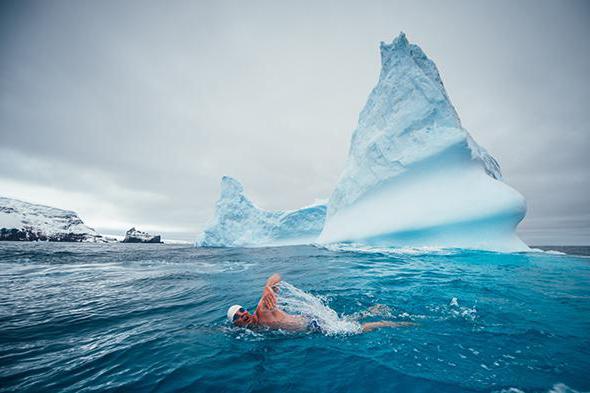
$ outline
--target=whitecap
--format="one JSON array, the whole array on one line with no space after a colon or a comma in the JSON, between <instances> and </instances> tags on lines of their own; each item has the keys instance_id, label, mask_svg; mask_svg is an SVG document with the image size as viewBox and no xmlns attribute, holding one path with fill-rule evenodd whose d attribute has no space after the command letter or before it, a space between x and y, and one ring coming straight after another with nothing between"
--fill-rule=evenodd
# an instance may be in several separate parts
<instances>
[{"instance_id":1,"label":"whitecap","mask_svg":"<svg viewBox=\"0 0 590 393\"><path fill-rule=\"evenodd\" d=\"M529 252L540 253L548 254L553 255L569 255L566 253L561 251L553 250L545 250L537 248L531 248Z\"/></svg>"},{"instance_id":2,"label":"whitecap","mask_svg":"<svg viewBox=\"0 0 590 393\"><path fill-rule=\"evenodd\" d=\"M398 255L408 255L412 256L431 255L453 255L458 253L458 249L427 246L417 247L376 247L354 243L331 243L322 245L314 244L314 246L331 251L340 252L353 252L371 254Z\"/></svg>"},{"instance_id":3,"label":"whitecap","mask_svg":"<svg viewBox=\"0 0 590 393\"><path fill-rule=\"evenodd\" d=\"M571 388L565 384L561 383L555 383L552 388L547 391L547 393L584 393ZM510 387L510 388L499 390L501 391L495 391L491 393L526 393L526 392L520 389L514 387Z\"/></svg>"},{"instance_id":4,"label":"whitecap","mask_svg":"<svg viewBox=\"0 0 590 393\"><path fill-rule=\"evenodd\" d=\"M550 393L583 393L571 388L565 384L561 383L557 383L547 392Z\"/></svg>"}]
</instances>

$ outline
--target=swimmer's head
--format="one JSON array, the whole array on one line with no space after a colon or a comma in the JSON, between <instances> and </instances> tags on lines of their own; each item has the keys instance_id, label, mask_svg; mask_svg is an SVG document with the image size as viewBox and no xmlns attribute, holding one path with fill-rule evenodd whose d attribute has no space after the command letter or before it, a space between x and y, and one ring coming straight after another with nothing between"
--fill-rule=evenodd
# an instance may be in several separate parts
<instances>
[{"instance_id":1,"label":"swimmer's head","mask_svg":"<svg viewBox=\"0 0 590 393\"><path fill-rule=\"evenodd\" d=\"M227 313L227 317L230 322L238 326L246 326L252 322L252 316L245 308L240 305L233 305L228 309Z\"/></svg>"}]
</instances>

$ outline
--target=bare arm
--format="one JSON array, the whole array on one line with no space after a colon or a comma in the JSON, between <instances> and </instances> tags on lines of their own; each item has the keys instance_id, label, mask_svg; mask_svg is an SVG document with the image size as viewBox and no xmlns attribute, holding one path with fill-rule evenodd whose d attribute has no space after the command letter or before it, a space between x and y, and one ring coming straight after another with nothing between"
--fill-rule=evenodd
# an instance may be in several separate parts
<instances>
[{"instance_id":1,"label":"bare arm","mask_svg":"<svg viewBox=\"0 0 590 393\"><path fill-rule=\"evenodd\" d=\"M274 274L268 278L265 284L261 298L257 306L255 313L259 314L266 311L271 311L275 309L277 305L277 297L276 292L278 292L277 284L282 280L281 276L277 273L278 274Z\"/></svg>"}]
</instances>

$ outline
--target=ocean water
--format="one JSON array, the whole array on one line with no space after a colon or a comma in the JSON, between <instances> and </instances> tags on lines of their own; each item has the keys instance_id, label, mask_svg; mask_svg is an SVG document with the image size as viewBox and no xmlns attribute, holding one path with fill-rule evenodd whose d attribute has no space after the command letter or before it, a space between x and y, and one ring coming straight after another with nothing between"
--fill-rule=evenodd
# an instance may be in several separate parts
<instances>
[{"instance_id":1,"label":"ocean water","mask_svg":"<svg viewBox=\"0 0 590 393\"><path fill-rule=\"evenodd\" d=\"M0 243L0 392L64 391L261 392L575 392L590 391L590 258L551 252L504 254L458 250L418 249L394 250L336 246L325 248L306 246L253 249L201 249L180 245ZM280 272L286 282L281 293L283 307L317 317L325 330L320 333L254 332L229 326L225 316L228 305L239 303L254 310L266 278L274 272ZM359 322L381 320L414 321L417 325L358 334Z\"/></svg>"}]
</instances>

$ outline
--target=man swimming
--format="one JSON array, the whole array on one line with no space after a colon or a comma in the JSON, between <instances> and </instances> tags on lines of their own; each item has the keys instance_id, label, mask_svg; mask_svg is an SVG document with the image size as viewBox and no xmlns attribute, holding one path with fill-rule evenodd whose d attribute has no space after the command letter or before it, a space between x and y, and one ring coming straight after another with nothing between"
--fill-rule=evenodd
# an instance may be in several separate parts
<instances>
[{"instance_id":1,"label":"man swimming","mask_svg":"<svg viewBox=\"0 0 590 393\"><path fill-rule=\"evenodd\" d=\"M279 329L293 331L321 330L321 328L316 320L310 319L300 315L291 315L280 309L277 305L277 295L279 291L278 285L282 279L278 273L268 277L263 290L263 293L254 313L250 314L245 308L239 305L234 305L229 308L227 312L227 317L234 325L247 328L264 327L272 329ZM390 327L411 326L416 324L409 322L401 322L379 321L377 322L370 322L361 324L362 331L367 332L384 327Z\"/></svg>"}]
</instances>

